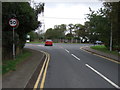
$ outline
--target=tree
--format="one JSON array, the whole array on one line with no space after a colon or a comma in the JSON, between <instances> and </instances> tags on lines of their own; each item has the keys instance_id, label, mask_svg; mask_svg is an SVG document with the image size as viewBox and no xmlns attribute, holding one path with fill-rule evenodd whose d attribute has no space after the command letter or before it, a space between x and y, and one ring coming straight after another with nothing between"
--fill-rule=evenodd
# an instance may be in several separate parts
<instances>
[{"instance_id":1,"label":"tree","mask_svg":"<svg viewBox=\"0 0 120 90\"><path fill-rule=\"evenodd\" d=\"M77 37L80 39L80 38L85 39L85 42L87 42L87 38L88 40L87 35L87 34L85 26L81 24L75 24L74 27L75 31L74 31Z\"/></svg>"},{"instance_id":2,"label":"tree","mask_svg":"<svg viewBox=\"0 0 120 90\"><path fill-rule=\"evenodd\" d=\"M66 26L65 24L60 24L62 25L55 25L54 28L57 32L57 35L59 35L58 39L62 39L65 38Z\"/></svg>"},{"instance_id":3,"label":"tree","mask_svg":"<svg viewBox=\"0 0 120 90\"><path fill-rule=\"evenodd\" d=\"M69 30L71 35L72 33L74 28L74 24L68 24L68 32Z\"/></svg>"},{"instance_id":4,"label":"tree","mask_svg":"<svg viewBox=\"0 0 120 90\"><path fill-rule=\"evenodd\" d=\"M101 9L98 11L97 12L93 11L90 9L91 13L86 15L88 15L87 19L88 18L90 20L85 23L88 34L88 36L90 40L90 42L95 42L96 40L100 40L105 42L106 43L110 42L109 41L109 35L110 37L109 29L110 31L109 23L108 19L103 15L104 14L99 11L103 9Z\"/></svg>"},{"instance_id":5,"label":"tree","mask_svg":"<svg viewBox=\"0 0 120 90\"><path fill-rule=\"evenodd\" d=\"M3 38L2 36L3 40L2 46L3 48L3 57L7 52L7 55L13 56L11 55L12 51L12 45L13 41L12 38L9 38L10 37L12 37L12 27L9 26L8 22L10 18L17 18L19 21L19 25L17 29L15 29L15 38L18 39L14 41L16 46L16 53L19 47L19 51L20 49L21 51L24 46L26 41L26 37L27 33L28 33L33 30L37 29L37 27L38 27L40 23L37 19L38 18L37 15L41 13L40 10L42 11L43 8L41 9L42 8L37 8L36 10L33 9L28 2L3 2L2 5L2 20ZM39 13L38 10L38 9L39 9ZM9 44L7 43L10 42ZM8 34L9 36L8 38Z\"/></svg>"},{"instance_id":6,"label":"tree","mask_svg":"<svg viewBox=\"0 0 120 90\"><path fill-rule=\"evenodd\" d=\"M47 30L45 34L45 38L48 39L54 39L52 38L56 36L53 35L55 35L53 30L54 29L51 28L47 29Z\"/></svg>"},{"instance_id":7,"label":"tree","mask_svg":"<svg viewBox=\"0 0 120 90\"><path fill-rule=\"evenodd\" d=\"M89 13L87 18L89 19L89 22L87 22L87 25L89 25L89 28L86 29L89 29L89 38L92 40L98 40L96 39L102 40L105 44L105 46L109 49L112 44L112 48L115 50L120 50L120 32L119 27L118 29L120 23L119 23L118 19L119 20L120 15L119 10L120 12L120 2L105 2L103 3L104 7L105 8L100 8L97 12L93 11L90 8L91 13L90 15Z\"/></svg>"},{"instance_id":8,"label":"tree","mask_svg":"<svg viewBox=\"0 0 120 90\"><path fill-rule=\"evenodd\" d=\"M119 22L120 12L120 2L106 2L102 4L104 5L106 12L106 16L109 20L112 34L112 46L113 50L119 50L120 52L120 26L119 28L120 24ZM107 46L109 47L110 41Z\"/></svg>"},{"instance_id":9,"label":"tree","mask_svg":"<svg viewBox=\"0 0 120 90\"><path fill-rule=\"evenodd\" d=\"M30 35L30 41L34 41L34 40L38 39L38 36L36 32L32 31L27 34Z\"/></svg>"},{"instance_id":10,"label":"tree","mask_svg":"<svg viewBox=\"0 0 120 90\"><path fill-rule=\"evenodd\" d=\"M64 24L60 24L62 25L55 25L54 28L51 28L47 29L46 33L45 34L46 40L47 38L52 39L61 39L65 38L66 25Z\"/></svg>"}]
</instances>

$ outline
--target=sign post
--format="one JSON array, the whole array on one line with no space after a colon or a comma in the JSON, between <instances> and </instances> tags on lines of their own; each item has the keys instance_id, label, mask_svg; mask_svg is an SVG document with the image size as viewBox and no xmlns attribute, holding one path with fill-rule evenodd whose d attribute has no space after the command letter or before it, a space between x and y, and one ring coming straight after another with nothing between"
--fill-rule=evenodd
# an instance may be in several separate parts
<instances>
[{"instance_id":1,"label":"sign post","mask_svg":"<svg viewBox=\"0 0 120 90\"><path fill-rule=\"evenodd\" d=\"M15 61L15 38L14 40L15 36L15 32L14 34L15 30L14 32L16 26L17 28L18 25L18 20L14 18L13 18L9 20L9 24L12 28L13 26L13 58Z\"/></svg>"}]
</instances>

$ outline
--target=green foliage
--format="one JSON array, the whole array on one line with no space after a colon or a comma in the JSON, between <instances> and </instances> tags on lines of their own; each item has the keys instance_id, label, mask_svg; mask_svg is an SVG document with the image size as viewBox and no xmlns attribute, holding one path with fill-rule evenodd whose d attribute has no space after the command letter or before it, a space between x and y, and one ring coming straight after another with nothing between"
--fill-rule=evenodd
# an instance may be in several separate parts
<instances>
[{"instance_id":1,"label":"green foliage","mask_svg":"<svg viewBox=\"0 0 120 90\"><path fill-rule=\"evenodd\" d=\"M27 34L30 35L30 41L35 41L33 40L38 39L38 34L36 32L32 31Z\"/></svg>"},{"instance_id":2,"label":"green foliage","mask_svg":"<svg viewBox=\"0 0 120 90\"><path fill-rule=\"evenodd\" d=\"M45 36L46 39L61 39L65 37L66 25L64 24L60 24L62 25L56 25L55 24L54 29L50 28L46 31Z\"/></svg>"},{"instance_id":3,"label":"green foliage","mask_svg":"<svg viewBox=\"0 0 120 90\"><path fill-rule=\"evenodd\" d=\"M91 42L95 42L96 40L100 40L106 42L104 43L108 43L109 42L110 30L109 23L108 19L104 16L102 16L104 15L99 12L99 14L97 10L97 12L93 11L90 9L91 13L86 15L88 15L87 19L88 17L89 21L85 23L85 24L87 28L86 28L88 32L88 36ZM100 10L102 10L101 8Z\"/></svg>"},{"instance_id":4,"label":"green foliage","mask_svg":"<svg viewBox=\"0 0 120 90\"><path fill-rule=\"evenodd\" d=\"M11 28L8 22L11 18L17 18L19 22L19 26L15 29L15 37L16 35L15 39L16 37L15 41L14 41L17 46L15 47L19 47L21 49L23 48L26 42L26 37L27 33L28 33L38 28L38 25L39 27L41 23L38 20L38 14L39 14L45 10L42 10L44 6L43 3L40 3L35 10L32 8L28 2L3 2L2 5L2 22L3 36L2 38L6 40L3 40L3 46L4 50L10 49L10 52L7 52L7 51L4 53L10 54L11 54L12 50L11 51L12 47L12 42L13 44L12 36L12 32L8 32L11 31L12 31L12 26ZM3 56L5 56L5 55L3 52Z\"/></svg>"},{"instance_id":5,"label":"green foliage","mask_svg":"<svg viewBox=\"0 0 120 90\"><path fill-rule=\"evenodd\" d=\"M119 50L120 52L120 25L119 21L120 17L119 19L120 15L120 2L108 2L104 3L104 6L107 12L106 11L107 15L106 15L109 20L111 23L112 35L113 33L112 37L113 35L113 43L112 47L113 45L113 50Z\"/></svg>"},{"instance_id":6,"label":"green foliage","mask_svg":"<svg viewBox=\"0 0 120 90\"><path fill-rule=\"evenodd\" d=\"M24 33L28 33L30 31L35 29L36 27L37 29L38 23L37 19L34 9L31 8L29 4L30 3L24 2L19 3L21 2L4 2L2 6L3 6L3 14L2 12L3 20L3 29L8 30L10 30L11 29L9 25L8 24L9 19L13 17L17 18L19 21L19 26L16 31L17 31L18 35L20 32ZM4 29L7 28L9 29Z\"/></svg>"},{"instance_id":7,"label":"green foliage","mask_svg":"<svg viewBox=\"0 0 120 90\"><path fill-rule=\"evenodd\" d=\"M72 33L74 28L74 24L68 24L68 29L70 32L71 35Z\"/></svg>"},{"instance_id":8,"label":"green foliage","mask_svg":"<svg viewBox=\"0 0 120 90\"><path fill-rule=\"evenodd\" d=\"M102 45L98 45L94 46L91 46L91 48L97 50L101 51L105 53L116 55L118 56L120 54L116 51L109 51L109 50L106 46Z\"/></svg>"},{"instance_id":9,"label":"green foliage","mask_svg":"<svg viewBox=\"0 0 120 90\"><path fill-rule=\"evenodd\" d=\"M86 28L84 25L79 24L75 24L74 26L74 30L76 31L74 31L77 36L80 37L84 38L84 40L87 35Z\"/></svg>"},{"instance_id":10,"label":"green foliage","mask_svg":"<svg viewBox=\"0 0 120 90\"><path fill-rule=\"evenodd\" d=\"M11 31L6 31L2 32L2 48L3 46L2 50L2 54L3 56L1 57L5 59L12 58L12 48L11 48L13 44L13 32ZM18 43L19 39L18 34L15 34L15 44L18 45ZM9 54L8 55L8 53L9 53Z\"/></svg>"},{"instance_id":11,"label":"green foliage","mask_svg":"<svg viewBox=\"0 0 120 90\"><path fill-rule=\"evenodd\" d=\"M69 33L66 35L66 39L71 40L73 38L73 34Z\"/></svg>"},{"instance_id":12,"label":"green foliage","mask_svg":"<svg viewBox=\"0 0 120 90\"><path fill-rule=\"evenodd\" d=\"M88 38L87 37L86 27L84 25L78 24L72 24L64 25L66 24L62 24L60 25L56 25L55 24L54 29L50 28L46 31L45 36L46 38L51 39L66 39L70 40L75 39L80 40L80 37L82 37L82 39L85 39L86 43Z\"/></svg>"},{"instance_id":13,"label":"green foliage","mask_svg":"<svg viewBox=\"0 0 120 90\"><path fill-rule=\"evenodd\" d=\"M110 34L112 29L112 37L113 41L112 39L113 44L112 46L113 50L120 50L120 32L119 25L120 27L119 23L120 24L118 20L120 16L120 12L119 14L120 8L120 2L105 2L104 4L103 2L104 8L100 8L97 12L93 11L90 8L91 13L90 15L89 13L87 18L89 19L89 22L86 22L87 30L89 33L89 35L88 35L90 39L91 40L93 41L100 40L104 42L107 48L109 48L110 42Z\"/></svg>"}]
</instances>

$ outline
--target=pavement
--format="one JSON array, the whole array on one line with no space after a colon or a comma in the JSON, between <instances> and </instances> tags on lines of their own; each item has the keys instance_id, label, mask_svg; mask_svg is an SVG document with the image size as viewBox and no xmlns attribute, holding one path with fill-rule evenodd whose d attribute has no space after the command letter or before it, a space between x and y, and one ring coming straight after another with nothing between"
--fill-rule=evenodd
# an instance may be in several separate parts
<instances>
[{"instance_id":1,"label":"pavement","mask_svg":"<svg viewBox=\"0 0 120 90\"><path fill-rule=\"evenodd\" d=\"M8 88L14 88L12 89L17 88L22 88L20 89L25 88L32 88L36 80L39 73L40 69L42 66L43 61L45 57L45 55L39 51L34 50L30 49L26 49L28 50L33 53L32 54L32 55L22 62L21 63L17 65L16 71L13 71L9 72L6 74L2 76L2 86L3 90L8 90Z\"/></svg>"},{"instance_id":2,"label":"pavement","mask_svg":"<svg viewBox=\"0 0 120 90\"><path fill-rule=\"evenodd\" d=\"M85 46L87 47L82 47L81 49L85 50L94 54L95 54L109 58L114 60L120 62L120 56L118 56L111 54L106 53L93 49L89 48L91 47Z\"/></svg>"}]
</instances>

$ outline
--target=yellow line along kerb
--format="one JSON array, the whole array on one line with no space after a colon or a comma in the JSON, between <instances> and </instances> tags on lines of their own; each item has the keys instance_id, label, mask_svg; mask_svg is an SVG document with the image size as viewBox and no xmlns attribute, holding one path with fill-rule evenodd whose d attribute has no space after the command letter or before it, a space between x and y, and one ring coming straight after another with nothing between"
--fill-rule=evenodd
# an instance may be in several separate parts
<instances>
[{"instance_id":1,"label":"yellow line along kerb","mask_svg":"<svg viewBox=\"0 0 120 90\"><path fill-rule=\"evenodd\" d=\"M117 61L106 57L100 55L94 54L92 54L98 56L102 58L106 59L115 63L120 64L120 62Z\"/></svg>"},{"instance_id":2,"label":"yellow line along kerb","mask_svg":"<svg viewBox=\"0 0 120 90\"><path fill-rule=\"evenodd\" d=\"M98 56L102 58L106 59L115 63L120 64L120 62L106 57L96 54L94 54L92 55ZM82 46L80 49L88 53L92 54L92 53L81 48L83 48Z\"/></svg>"},{"instance_id":3,"label":"yellow line along kerb","mask_svg":"<svg viewBox=\"0 0 120 90\"><path fill-rule=\"evenodd\" d=\"M44 85L47 72L48 66L50 59L50 54L47 53L48 57L48 58L44 72L42 80L40 86L40 88L44 88Z\"/></svg>"},{"instance_id":4,"label":"yellow line along kerb","mask_svg":"<svg viewBox=\"0 0 120 90\"><path fill-rule=\"evenodd\" d=\"M46 55L46 57L41 70L38 77L36 82L34 86L34 89L32 90L36 90L38 87L38 85L42 76L42 73L45 71L43 71L46 63L47 61L48 58L49 60L48 54L46 52L42 51L40 51Z\"/></svg>"}]
</instances>

